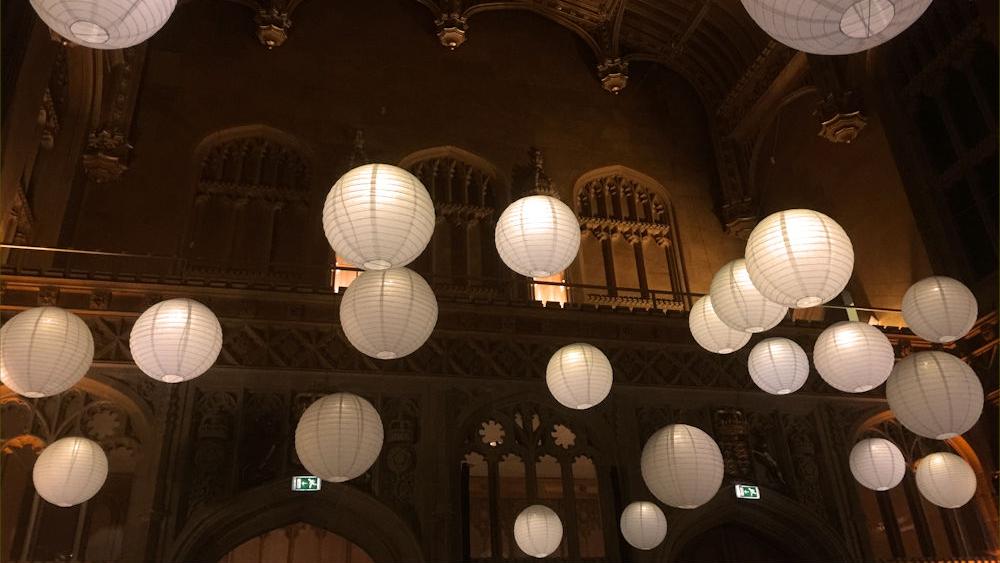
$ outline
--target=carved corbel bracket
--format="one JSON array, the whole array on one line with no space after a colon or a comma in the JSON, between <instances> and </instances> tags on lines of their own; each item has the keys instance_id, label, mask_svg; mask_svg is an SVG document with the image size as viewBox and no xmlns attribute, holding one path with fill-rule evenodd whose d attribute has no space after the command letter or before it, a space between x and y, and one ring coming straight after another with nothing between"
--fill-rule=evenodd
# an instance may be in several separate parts
<instances>
[{"instance_id":1,"label":"carved corbel bracket","mask_svg":"<svg viewBox=\"0 0 1000 563\"><path fill-rule=\"evenodd\" d=\"M604 89L613 94L617 94L626 87L628 79L628 62L620 58L607 58L597 66L597 70L599 78Z\"/></svg>"},{"instance_id":2,"label":"carved corbel bracket","mask_svg":"<svg viewBox=\"0 0 1000 563\"><path fill-rule=\"evenodd\" d=\"M292 26L292 22L289 13L274 6L268 8L259 7L254 17L254 21L257 27L256 33L257 37L261 44L270 49L281 46L286 40L288 35L288 31Z\"/></svg>"},{"instance_id":3,"label":"carved corbel bracket","mask_svg":"<svg viewBox=\"0 0 1000 563\"><path fill-rule=\"evenodd\" d=\"M542 153L538 148L532 147L528 150L531 169L529 183L526 191L526 195L546 195L560 199L559 193L554 184L543 170L544 160Z\"/></svg>"},{"instance_id":4,"label":"carved corbel bracket","mask_svg":"<svg viewBox=\"0 0 1000 563\"><path fill-rule=\"evenodd\" d=\"M467 19L460 13L456 11L443 13L435 19L435 24L438 30L437 35L442 45L448 49L453 50L465 42L468 28Z\"/></svg>"},{"instance_id":5,"label":"carved corbel bracket","mask_svg":"<svg viewBox=\"0 0 1000 563\"><path fill-rule=\"evenodd\" d=\"M89 134L86 148L83 157L83 164L85 173L90 180L97 183L105 183L117 181L128 168L127 163L129 152L132 147L126 140L124 134L116 130L103 129Z\"/></svg>"}]
</instances>

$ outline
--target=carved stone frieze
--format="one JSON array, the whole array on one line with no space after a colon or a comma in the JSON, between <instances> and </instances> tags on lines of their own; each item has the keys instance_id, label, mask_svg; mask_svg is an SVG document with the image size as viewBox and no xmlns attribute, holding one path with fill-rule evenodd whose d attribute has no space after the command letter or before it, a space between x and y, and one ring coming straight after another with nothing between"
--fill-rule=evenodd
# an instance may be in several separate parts
<instances>
[{"instance_id":1,"label":"carved stone frieze","mask_svg":"<svg viewBox=\"0 0 1000 563\"><path fill-rule=\"evenodd\" d=\"M127 161L129 153L132 147L126 140L124 133L117 130L102 129L89 134L83 158L83 166L88 179L97 183L107 183L117 181L128 168Z\"/></svg>"},{"instance_id":2,"label":"carved stone frieze","mask_svg":"<svg viewBox=\"0 0 1000 563\"><path fill-rule=\"evenodd\" d=\"M713 426L715 439L722 453L724 462L724 471L727 478L737 480L752 477L752 454L750 444L748 423L747 418L741 410L732 408L716 409L713 413Z\"/></svg>"},{"instance_id":3,"label":"carved stone frieze","mask_svg":"<svg viewBox=\"0 0 1000 563\"><path fill-rule=\"evenodd\" d=\"M437 36L443 46L453 50L461 45L465 42L468 29L467 19L457 12L447 12L442 14L435 19L435 24L437 28Z\"/></svg>"},{"instance_id":4,"label":"carved stone frieze","mask_svg":"<svg viewBox=\"0 0 1000 563\"><path fill-rule=\"evenodd\" d=\"M620 58L608 58L601 62L597 68L598 76L604 89L613 94L617 94L626 87L628 80L628 62L624 61Z\"/></svg>"}]
</instances>

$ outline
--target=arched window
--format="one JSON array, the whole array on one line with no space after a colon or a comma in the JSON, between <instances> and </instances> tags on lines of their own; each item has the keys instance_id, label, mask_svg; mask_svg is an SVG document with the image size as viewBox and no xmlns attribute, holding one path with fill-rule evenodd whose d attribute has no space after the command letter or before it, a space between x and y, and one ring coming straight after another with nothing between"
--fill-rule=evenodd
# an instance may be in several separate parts
<instances>
[{"instance_id":1,"label":"arched window","mask_svg":"<svg viewBox=\"0 0 1000 563\"><path fill-rule=\"evenodd\" d=\"M306 523L300 522L270 531L246 541L220 559L218 563L262 563L274 561L283 561L299 563L372 563L372 559L364 550L339 535Z\"/></svg>"}]
</instances>

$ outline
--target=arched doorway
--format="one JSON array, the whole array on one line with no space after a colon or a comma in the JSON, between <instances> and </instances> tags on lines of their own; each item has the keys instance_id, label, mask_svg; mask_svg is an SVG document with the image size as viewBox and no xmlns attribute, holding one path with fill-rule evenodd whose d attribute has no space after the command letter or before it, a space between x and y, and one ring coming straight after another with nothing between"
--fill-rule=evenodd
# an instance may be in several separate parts
<instances>
[{"instance_id":1,"label":"arched doorway","mask_svg":"<svg viewBox=\"0 0 1000 563\"><path fill-rule=\"evenodd\" d=\"M804 559L800 556L793 553L785 546L779 544L751 529L735 523L717 526L705 531L684 545L675 559L687 563L714 563L730 561L738 561L748 563L798 562Z\"/></svg>"},{"instance_id":2,"label":"arched doorway","mask_svg":"<svg viewBox=\"0 0 1000 563\"><path fill-rule=\"evenodd\" d=\"M302 522L299 522L271 530L246 541L219 559L219 563L372 563L372 558L360 547L346 539L325 529Z\"/></svg>"}]
</instances>

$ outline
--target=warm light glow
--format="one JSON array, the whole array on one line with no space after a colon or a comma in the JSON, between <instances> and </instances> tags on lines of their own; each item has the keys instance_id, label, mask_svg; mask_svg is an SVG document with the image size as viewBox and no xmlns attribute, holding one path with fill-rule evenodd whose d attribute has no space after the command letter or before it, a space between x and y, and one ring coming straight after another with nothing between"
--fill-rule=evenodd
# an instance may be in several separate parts
<instances>
[{"instance_id":1,"label":"warm light glow","mask_svg":"<svg viewBox=\"0 0 1000 563\"><path fill-rule=\"evenodd\" d=\"M537 301L541 301L543 305L550 301L559 303L563 305L568 302L568 288L564 285L559 286L544 284L533 284L533 298ZM563 271L549 276L532 278L536 281L560 283L565 283L565 276Z\"/></svg>"},{"instance_id":2,"label":"warm light glow","mask_svg":"<svg viewBox=\"0 0 1000 563\"><path fill-rule=\"evenodd\" d=\"M689 314L689 329L698 345L711 352L721 354L729 354L741 348L749 341L751 334L740 330L735 330L724 323L716 314L713 307L711 297L706 295L695 302Z\"/></svg>"},{"instance_id":3,"label":"warm light glow","mask_svg":"<svg viewBox=\"0 0 1000 563\"><path fill-rule=\"evenodd\" d=\"M783 395L791 393L802 387L808 378L809 370L808 358L800 346L793 341L785 338L768 338L760 342L753 347L748 358L748 370L752 380L760 389L770 394Z\"/></svg>"},{"instance_id":4,"label":"warm light glow","mask_svg":"<svg viewBox=\"0 0 1000 563\"><path fill-rule=\"evenodd\" d=\"M338 256L335 261L335 266L332 273L331 285L334 293L340 293L340 290L348 287L358 276L360 272L355 270L343 269L341 268L356 268L353 264L347 262Z\"/></svg>"},{"instance_id":5,"label":"warm light glow","mask_svg":"<svg viewBox=\"0 0 1000 563\"><path fill-rule=\"evenodd\" d=\"M62 508L81 504L97 494L105 482L108 472L108 460L101 446L95 442L81 437L67 437L56 441L47 446L35 462L32 475L35 489L41 498Z\"/></svg>"},{"instance_id":6,"label":"warm light glow","mask_svg":"<svg viewBox=\"0 0 1000 563\"><path fill-rule=\"evenodd\" d=\"M578 343L565 346L556 351L548 362L546 370L546 384L553 397L564 406L575 409L585 409L590 408L604 400L611 390L613 377L611 364L601 350L587 343Z\"/></svg>"},{"instance_id":7,"label":"warm light glow","mask_svg":"<svg viewBox=\"0 0 1000 563\"><path fill-rule=\"evenodd\" d=\"M856 321L842 321L832 325L823 331L817 339L813 352L813 358L817 371L823 380L836 389L850 393L858 393L870 390L882 384L889 376L895 360L895 355L891 344L886 336L878 329L864 322Z\"/></svg>"},{"instance_id":8,"label":"warm light glow","mask_svg":"<svg viewBox=\"0 0 1000 563\"><path fill-rule=\"evenodd\" d=\"M436 324L438 313L437 301L431 288L420 275L406 268L395 268L386 270L368 271L359 276L345 292L340 305L340 320L346 337L355 348L368 356L385 360L400 358L411 354L423 345L431 334Z\"/></svg>"},{"instance_id":9,"label":"warm light glow","mask_svg":"<svg viewBox=\"0 0 1000 563\"><path fill-rule=\"evenodd\" d=\"M732 329L753 333L766 331L780 323L787 313L787 307L769 301L754 287L746 268L745 259L738 259L725 264L714 276L710 288L711 300L714 311L723 322Z\"/></svg>"},{"instance_id":10,"label":"warm light glow","mask_svg":"<svg viewBox=\"0 0 1000 563\"><path fill-rule=\"evenodd\" d=\"M222 348L223 338L221 326L216 316L208 307L192 299L178 298L160 302L147 309L136 321L130 334L129 345L134 360L141 371L153 379L167 383L178 383L199 377L215 363Z\"/></svg>"},{"instance_id":11,"label":"warm light glow","mask_svg":"<svg viewBox=\"0 0 1000 563\"><path fill-rule=\"evenodd\" d=\"M532 195L517 200L505 209L497 222L495 233L495 244L501 259L511 269L525 276L543 278L563 271L575 260L580 243L580 228L578 218L567 205L554 197L543 195Z\"/></svg>"}]
</instances>

